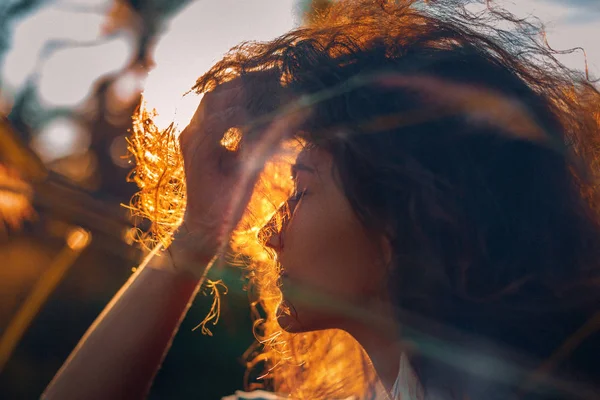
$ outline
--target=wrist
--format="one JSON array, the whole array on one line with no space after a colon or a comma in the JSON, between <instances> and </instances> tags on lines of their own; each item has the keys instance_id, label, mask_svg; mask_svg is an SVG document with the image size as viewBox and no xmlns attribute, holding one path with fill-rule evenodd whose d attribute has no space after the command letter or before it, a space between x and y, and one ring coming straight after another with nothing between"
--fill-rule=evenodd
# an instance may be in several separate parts
<instances>
[{"instance_id":1,"label":"wrist","mask_svg":"<svg viewBox=\"0 0 600 400\"><path fill-rule=\"evenodd\" d=\"M210 262L214 257L217 252L216 250L216 246L211 246L205 235L199 232L189 231L183 224L178 231L177 230L173 236L173 241L166 251L175 259L180 259L187 262L188 261L204 263Z\"/></svg>"},{"instance_id":2,"label":"wrist","mask_svg":"<svg viewBox=\"0 0 600 400\"><path fill-rule=\"evenodd\" d=\"M199 250L197 246L194 246L194 242L189 234L181 234L176 234L172 243L167 249L157 252L149 261L147 265L152 268L164 270L181 275L186 275L196 280L202 279L209 265L214 260L214 255L211 255L204 251Z\"/></svg>"}]
</instances>

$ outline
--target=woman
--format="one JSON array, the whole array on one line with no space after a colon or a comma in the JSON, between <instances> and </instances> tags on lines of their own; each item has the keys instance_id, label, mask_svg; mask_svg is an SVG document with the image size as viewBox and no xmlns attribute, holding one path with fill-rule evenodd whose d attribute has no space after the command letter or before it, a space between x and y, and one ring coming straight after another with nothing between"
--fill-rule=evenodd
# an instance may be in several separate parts
<instances>
[{"instance_id":1,"label":"woman","mask_svg":"<svg viewBox=\"0 0 600 400\"><path fill-rule=\"evenodd\" d=\"M281 268L258 257L251 266L251 277L259 296L256 334L262 344L253 355L257 363L265 360L273 390L297 398L341 398L351 395L367 398L424 399L594 398L597 394L597 326L600 235L596 162L598 145L600 94L585 78L557 63L534 26L500 11L465 9L466 1L451 0L428 3L405 1L340 1L313 24L268 43L248 43L234 49L197 82L195 90L205 94L193 120L180 136L187 182L187 211L168 255L137 272L95 323L44 394L48 398L136 398L144 395L208 264L226 247L233 227L238 226L234 248L251 249L238 232L257 234L250 228L266 189L275 196L266 175L278 176L272 160L286 143L301 143L302 149L292 168L294 192L257 235Z\"/></svg>"}]
</instances>

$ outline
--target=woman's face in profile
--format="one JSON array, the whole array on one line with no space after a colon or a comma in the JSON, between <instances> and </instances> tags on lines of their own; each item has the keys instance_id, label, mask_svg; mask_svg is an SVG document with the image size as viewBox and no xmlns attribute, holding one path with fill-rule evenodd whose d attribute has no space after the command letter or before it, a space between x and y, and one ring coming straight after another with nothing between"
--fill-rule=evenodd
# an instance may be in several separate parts
<instances>
[{"instance_id":1,"label":"woman's face in profile","mask_svg":"<svg viewBox=\"0 0 600 400\"><path fill-rule=\"evenodd\" d=\"M285 302L290 308L290 316L283 312L278 321L283 329L296 332L332 328L344 328L356 304L365 307L365 303L381 296L385 290L384 277L386 273L386 264L382 255L382 240L369 235L356 216L343 192L342 185L336 173L331 155L322 150L311 149L302 151L291 171L296 190L289 202L290 215L279 234L272 236L267 244L275 250L283 270L282 289Z\"/></svg>"}]
</instances>

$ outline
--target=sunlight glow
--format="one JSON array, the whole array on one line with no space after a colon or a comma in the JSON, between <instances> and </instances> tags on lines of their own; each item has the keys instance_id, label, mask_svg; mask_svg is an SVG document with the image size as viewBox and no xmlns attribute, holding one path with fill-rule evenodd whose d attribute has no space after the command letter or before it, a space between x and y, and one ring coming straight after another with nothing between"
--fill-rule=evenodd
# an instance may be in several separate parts
<instances>
[{"instance_id":1,"label":"sunlight glow","mask_svg":"<svg viewBox=\"0 0 600 400\"><path fill-rule=\"evenodd\" d=\"M153 120L159 129L164 129L173 121L180 131L189 123L200 101L199 97L192 94L182 97L193 85L196 79L205 72L232 47L243 41L252 40L262 41L272 39L292 29L294 25L294 0L267 0L259 2L253 2L241 0L224 0L220 1L202 1L194 2L180 11L170 22L164 35L159 39L154 54L156 67L148 77L144 92L144 100L149 111L155 109L158 115Z\"/></svg>"},{"instance_id":2,"label":"sunlight glow","mask_svg":"<svg viewBox=\"0 0 600 400\"><path fill-rule=\"evenodd\" d=\"M16 171L0 163L0 233L5 231L7 226L13 229L19 229L24 221L32 218L35 213L31 204L32 190L31 186L20 177Z\"/></svg>"},{"instance_id":3,"label":"sunlight glow","mask_svg":"<svg viewBox=\"0 0 600 400\"><path fill-rule=\"evenodd\" d=\"M81 250L87 246L91 240L91 236L90 232L80 227L75 227L77 228L73 228L67 233L66 240L68 247L76 251Z\"/></svg>"}]
</instances>

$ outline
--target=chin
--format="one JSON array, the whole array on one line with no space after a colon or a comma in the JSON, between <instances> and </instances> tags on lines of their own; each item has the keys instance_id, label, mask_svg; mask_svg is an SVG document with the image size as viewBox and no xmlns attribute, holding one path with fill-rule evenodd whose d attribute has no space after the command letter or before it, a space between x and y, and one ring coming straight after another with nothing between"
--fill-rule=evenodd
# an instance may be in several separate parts
<instances>
[{"instance_id":1,"label":"chin","mask_svg":"<svg viewBox=\"0 0 600 400\"><path fill-rule=\"evenodd\" d=\"M290 314L289 311L280 311L278 314L277 319L279 326L285 331L289 333L302 333L327 329L338 328L330 317L316 313L309 312ZM301 314L302 318L298 315Z\"/></svg>"},{"instance_id":2,"label":"chin","mask_svg":"<svg viewBox=\"0 0 600 400\"><path fill-rule=\"evenodd\" d=\"M278 323L281 328L285 331L289 333L300 333L308 331L303 328L299 321L295 318L288 314L283 313L277 317Z\"/></svg>"},{"instance_id":3,"label":"chin","mask_svg":"<svg viewBox=\"0 0 600 400\"><path fill-rule=\"evenodd\" d=\"M297 316L296 309L292 306L285 299L282 304L281 303L277 312L277 320L280 327L285 331L291 333L300 333L306 331Z\"/></svg>"}]
</instances>

